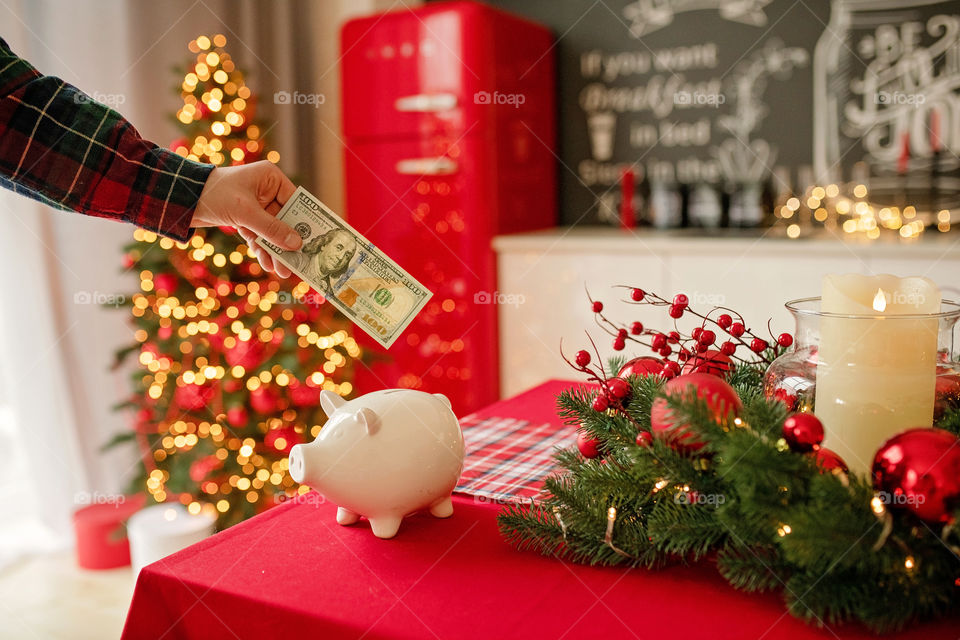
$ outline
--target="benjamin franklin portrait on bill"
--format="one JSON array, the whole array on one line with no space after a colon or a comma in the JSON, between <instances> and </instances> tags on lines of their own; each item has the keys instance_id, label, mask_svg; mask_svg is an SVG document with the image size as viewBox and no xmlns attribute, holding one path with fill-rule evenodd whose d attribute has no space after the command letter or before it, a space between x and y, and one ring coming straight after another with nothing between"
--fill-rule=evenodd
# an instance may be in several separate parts
<instances>
[{"instance_id":1,"label":"benjamin franklin portrait on bill","mask_svg":"<svg viewBox=\"0 0 960 640\"><path fill-rule=\"evenodd\" d=\"M357 243L352 234L342 228L334 228L306 243L299 252L286 252L283 257L289 260L291 266L300 271L306 280L324 288L323 293L328 296L333 293L332 284L346 272L357 250Z\"/></svg>"}]
</instances>

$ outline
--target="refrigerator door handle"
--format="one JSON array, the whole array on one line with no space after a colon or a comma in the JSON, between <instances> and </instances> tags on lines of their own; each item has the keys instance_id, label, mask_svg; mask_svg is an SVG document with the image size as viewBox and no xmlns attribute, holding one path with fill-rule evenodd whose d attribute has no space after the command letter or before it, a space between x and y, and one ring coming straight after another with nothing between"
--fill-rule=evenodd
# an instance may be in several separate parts
<instances>
[{"instance_id":1,"label":"refrigerator door handle","mask_svg":"<svg viewBox=\"0 0 960 640\"><path fill-rule=\"evenodd\" d=\"M396 171L401 174L408 175L444 175L455 173L458 168L458 163L446 157L440 156L441 157L423 158L412 158L400 160L396 163Z\"/></svg>"},{"instance_id":2,"label":"refrigerator door handle","mask_svg":"<svg viewBox=\"0 0 960 640\"><path fill-rule=\"evenodd\" d=\"M424 93L405 96L396 99L395 104L396 110L402 112L430 112L443 111L455 108L458 102L457 95L450 93L436 93L428 94Z\"/></svg>"}]
</instances>

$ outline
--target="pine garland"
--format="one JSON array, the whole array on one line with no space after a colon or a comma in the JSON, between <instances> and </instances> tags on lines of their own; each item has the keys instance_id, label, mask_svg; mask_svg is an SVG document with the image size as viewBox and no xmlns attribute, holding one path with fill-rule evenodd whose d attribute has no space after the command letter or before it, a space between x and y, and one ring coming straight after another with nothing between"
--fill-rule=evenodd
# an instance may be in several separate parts
<instances>
[{"instance_id":1,"label":"pine garland","mask_svg":"<svg viewBox=\"0 0 960 640\"><path fill-rule=\"evenodd\" d=\"M745 405L737 422L718 425L703 399L667 397L669 407L705 445L696 452L679 452L657 437L647 446L636 445L637 431L650 430L650 410L663 385L662 376L631 377L629 402L620 410L597 411L590 406L597 393L580 387L563 392L558 399L559 414L567 424L579 427L602 443L603 459L584 459L576 450L559 450L554 458L563 472L545 480L545 498L532 504L509 504L498 517L502 535L517 547L593 565L620 565L656 568L675 562L692 562L714 553L717 569L733 587L749 592L780 591L791 614L818 625L857 620L876 632L896 631L912 621L960 611L960 538L956 529L928 526L905 511L873 511L874 490L866 478L840 473L821 473L812 457L789 450L780 433L788 411L782 403L765 399L762 388L762 365L740 364L727 377ZM936 425L960 436L960 410L953 408ZM611 362L610 370L616 371L622 362ZM612 536L606 535L613 516Z\"/></svg>"}]
</instances>

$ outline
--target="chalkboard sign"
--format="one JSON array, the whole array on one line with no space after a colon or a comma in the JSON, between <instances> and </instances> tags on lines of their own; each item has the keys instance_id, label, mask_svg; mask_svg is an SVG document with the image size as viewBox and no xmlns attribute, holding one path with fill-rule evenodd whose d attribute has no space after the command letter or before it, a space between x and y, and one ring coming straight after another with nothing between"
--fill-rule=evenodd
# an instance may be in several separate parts
<instances>
[{"instance_id":1,"label":"chalkboard sign","mask_svg":"<svg viewBox=\"0 0 960 640\"><path fill-rule=\"evenodd\" d=\"M795 188L808 186L812 180L847 180L856 162L870 174L883 174L906 152L915 162L933 154L932 127L944 151L940 156L948 169L960 150L960 1L834 0L560 0L486 0L490 4L550 26L557 35L561 222L565 224L597 223L616 208L623 169L631 167L643 182L680 185L769 183L771 175Z\"/></svg>"}]
</instances>

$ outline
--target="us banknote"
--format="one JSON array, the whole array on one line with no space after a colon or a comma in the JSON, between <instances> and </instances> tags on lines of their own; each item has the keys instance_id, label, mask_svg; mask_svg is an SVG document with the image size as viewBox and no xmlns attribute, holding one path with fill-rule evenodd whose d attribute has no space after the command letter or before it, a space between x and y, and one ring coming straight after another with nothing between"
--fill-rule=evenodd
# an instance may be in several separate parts
<instances>
[{"instance_id":1,"label":"us banknote","mask_svg":"<svg viewBox=\"0 0 960 640\"><path fill-rule=\"evenodd\" d=\"M389 348L433 295L430 291L305 189L300 186L276 216L297 231L304 241L300 251L285 251L260 237L257 242L329 301L383 346Z\"/></svg>"}]
</instances>

